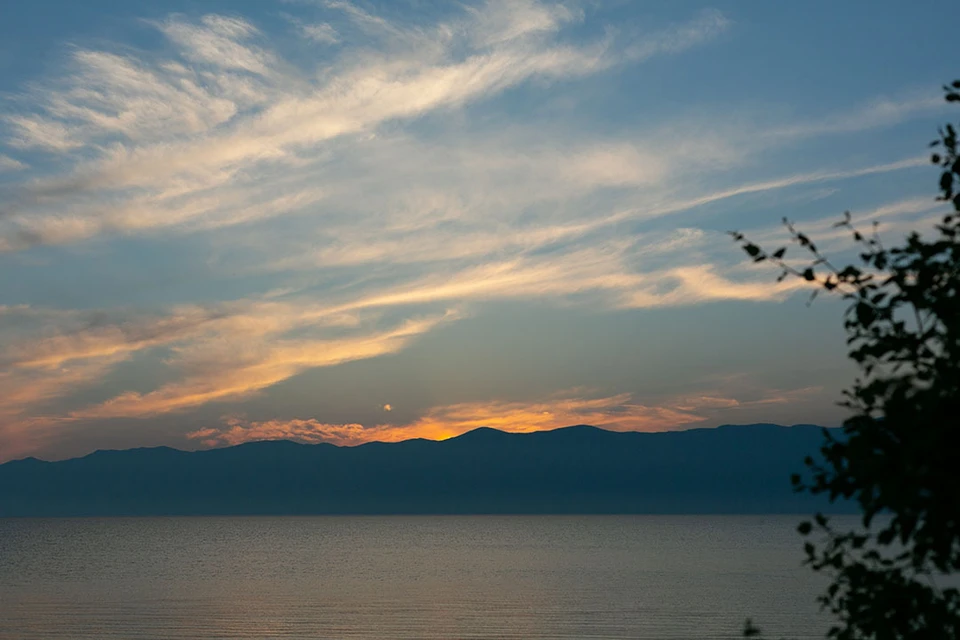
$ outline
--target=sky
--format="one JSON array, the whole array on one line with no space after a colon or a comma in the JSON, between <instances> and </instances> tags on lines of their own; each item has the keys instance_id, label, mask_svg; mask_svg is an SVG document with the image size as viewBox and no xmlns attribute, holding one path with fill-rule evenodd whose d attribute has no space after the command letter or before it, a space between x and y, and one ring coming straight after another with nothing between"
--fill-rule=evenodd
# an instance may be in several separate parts
<instances>
[{"instance_id":1,"label":"sky","mask_svg":"<svg viewBox=\"0 0 960 640\"><path fill-rule=\"evenodd\" d=\"M830 226L845 212L894 241L910 229L928 230L944 207L934 200L937 175L926 156L938 124L956 118L942 99L941 85L959 76L952 44L960 9L953 0L756 2L490 0L486 2L272 0L35 0L4 5L0 40L0 461L29 456L59 460L100 449L163 445L192 449L279 438L340 444L452 436L480 426L525 432L585 423L617 430L659 431L758 422L840 424L840 391L856 374L845 356L841 301L821 298L808 306L809 289L748 261L726 233L735 229L770 247L786 241L780 218L790 217L833 256L850 258L848 238Z\"/></svg>"}]
</instances>

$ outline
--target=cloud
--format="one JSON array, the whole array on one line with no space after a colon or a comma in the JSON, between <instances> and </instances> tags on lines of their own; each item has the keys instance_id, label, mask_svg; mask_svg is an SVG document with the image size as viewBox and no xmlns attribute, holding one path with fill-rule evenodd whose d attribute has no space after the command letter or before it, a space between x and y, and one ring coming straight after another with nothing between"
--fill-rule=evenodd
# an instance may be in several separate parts
<instances>
[{"instance_id":1,"label":"cloud","mask_svg":"<svg viewBox=\"0 0 960 640\"><path fill-rule=\"evenodd\" d=\"M897 98L882 98L876 99L865 105L847 112L826 117L817 121L811 121L775 128L764 135L775 137L807 137L841 133L852 133L890 126L920 115L939 112L949 107L940 95L914 95Z\"/></svg>"},{"instance_id":2,"label":"cloud","mask_svg":"<svg viewBox=\"0 0 960 640\"><path fill-rule=\"evenodd\" d=\"M609 246L623 235L623 225L687 213L699 207L744 196L911 169L928 164L923 157L846 169L790 174L779 178L736 185L690 197L688 189L676 193L662 185L679 179L677 167L724 159L729 152L719 149L705 157L691 158L676 149L637 142L604 143L508 153L488 151L470 141L459 151L393 139L381 146L382 159L366 149L364 170L378 179L365 180L349 191L325 194L328 206L352 212L348 225L328 220L304 221L305 241L292 240L293 245L282 257L268 258L265 266L269 271L312 270L336 266L481 261L501 260L504 256L526 257L549 248L563 248L568 253L554 258L574 260L584 246ZM611 211L601 192L629 188L624 205ZM262 242L269 247L285 239L263 236ZM638 252L648 240L636 233ZM522 210L524 224L516 220Z\"/></svg>"},{"instance_id":3,"label":"cloud","mask_svg":"<svg viewBox=\"0 0 960 640\"><path fill-rule=\"evenodd\" d=\"M339 310L299 300L279 302L249 300L215 305L178 307L165 314L126 313L68 312L57 314L24 306L0 308L0 338L11 347L2 355L4 394L0 402L0 415L12 419L29 415L37 406L73 393L80 386L92 386L117 366L139 354L164 351L163 365L176 379L144 393L124 391L99 404L52 414L68 419L153 416L209 403L246 397L305 370L393 353L439 324L456 318L453 312L383 323L373 316L362 319ZM45 318L39 329L33 318Z\"/></svg>"},{"instance_id":4,"label":"cloud","mask_svg":"<svg viewBox=\"0 0 960 640\"><path fill-rule=\"evenodd\" d=\"M210 14L202 17L199 24L192 24L180 19L171 19L159 25L160 30L174 43L180 46L182 55L188 60L225 70L240 70L260 75L266 75L273 62L272 55L245 42L258 33L257 29L251 24L240 18Z\"/></svg>"},{"instance_id":5,"label":"cloud","mask_svg":"<svg viewBox=\"0 0 960 640\"><path fill-rule=\"evenodd\" d=\"M77 312L35 309L26 305L0 306L0 344L4 345L0 359L0 430L0 461L35 451L64 421L62 415L49 409L49 404L95 384L128 356L123 350L105 348L94 338L58 345L73 355L81 352L83 357L57 357L53 355L57 338L45 336L35 339L32 348L24 344L36 337L37 328L49 333L54 326L82 326L96 323L97 319Z\"/></svg>"},{"instance_id":6,"label":"cloud","mask_svg":"<svg viewBox=\"0 0 960 640\"><path fill-rule=\"evenodd\" d=\"M289 440L312 444L327 442L331 443L354 444L360 443L365 430L361 424L325 424L313 419L274 420L251 423L235 417L226 417L223 421L225 426L204 428L186 434L187 439L199 440L203 444L210 447L226 445L230 446L246 442L268 440Z\"/></svg>"},{"instance_id":7,"label":"cloud","mask_svg":"<svg viewBox=\"0 0 960 640\"><path fill-rule=\"evenodd\" d=\"M164 349L163 365L176 379L146 392L123 391L100 404L73 409L66 414L71 419L143 417L184 410L208 403L245 398L307 370L397 352L416 337L458 317L454 311L418 317L415 310L440 304L450 309L467 301L595 294L609 297L609 306L644 307L692 304L712 299L766 300L786 294L798 283L779 284L733 282L714 272L709 266L671 268L644 274L623 272L623 244L612 251L585 249L572 259L537 258L484 265L447 276L431 275L405 286L389 284L364 296L318 304L300 296L282 296L277 299L241 300L213 305L182 305L159 315L133 311L48 313L40 325L27 321L45 312L28 307L4 308L1 316L11 321L0 335L9 346L2 359L10 387L22 392L6 394L5 405L22 414L37 402L51 400L72 392L81 378L66 373L81 370L93 381L135 355ZM378 318L381 311L402 308L401 320L391 325ZM676 247L677 238L667 241L666 248Z\"/></svg>"},{"instance_id":8,"label":"cloud","mask_svg":"<svg viewBox=\"0 0 960 640\"><path fill-rule=\"evenodd\" d=\"M875 232L894 240L899 240L901 236L913 231L933 230L934 225L940 223L943 215L950 210L944 203L931 196L913 196L888 202L864 211L851 211L851 224L862 233L869 235ZM802 221L802 230L823 253L844 254L848 255L856 251L856 245L848 228L835 226L842 218L841 214ZM747 234L751 241L765 245L789 244L789 237L785 228L781 225L752 230Z\"/></svg>"},{"instance_id":9,"label":"cloud","mask_svg":"<svg viewBox=\"0 0 960 640\"><path fill-rule=\"evenodd\" d=\"M927 164L923 157L888 163L776 168L761 180L741 177L775 150L801 139L861 126L884 127L928 111L926 99L881 102L819 121L739 131L720 116L704 122L685 116L603 128L581 121L575 106L583 79L598 82L605 73L709 44L731 28L725 15L711 10L667 26L581 25L591 18L570 3L501 0L447 8L440 17L376 14L348 2L309 2L312 15L285 16L300 41L290 48L253 22L235 15L171 16L148 23L165 41L151 52L126 46L72 47L61 71L24 86L1 121L0 250L0 258L30 277L29 260L43 259L68 270L90 258L82 252L97 246L101 258L131 251L127 236L143 242L157 276L202 259L213 280L137 294L170 301L154 309L120 308L110 286L126 275L123 267L80 286L85 311L16 305L0 308L0 414L8 433L37 432L87 420L150 417L249 398L313 368L395 353L423 335L489 301L545 301L610 309L695 305L714 300L780 301L804 283L770 284L768 272L730 264L735 260L710 251L719 235L682 216L706 205L746 196L905 170ZM409 428L445 434L497 415L508 425L548 424L535 407L506 404L437 409ZM621 414L673 424L704 413L678 404L627 400ZM555 420L604 420L603 410L571 404ZM919 203L903 202L889 220L927 211ZM136 364L150 371L134 383L121 374ZM50 302L42 286L23 298ZM329 434L356 434L319 421ZM656 223L669 215L677 218L669 230ZM37 246L77 245L31 252ZM310 423L291 426L304 435Z\"/></svg>"},{"instance_id":10,"label":"cloud","mask_svg":"<svg viewBox=\"0 0 960 640\"><path fill-rule=\"evenodd\" d=\"M711 265L696 265L670 269L663 273L663 279L672 280L677 284L665 292L651 287L627 293L623 306L638 308L661 306L688 305L703 302L718 300L767 301L774 300L782 300L788 294L799 289L809 288L807 284L797 279L792 279L776 284L770 282L768 278L757 279L750 281L735 281L717 274Z\"/></svg>"},{"instance_id":11,"label":"cloud","mask_svg":"<svg viewBox=\"0 0 960 640\"><path fill-rule=\"evenodd\" d=\"M41 108L39 112L8 116L13 135L11 143L20 148L36 148L68 154L77 148L78 154L65 156L74 162L75 176L66 180L93 189L104 184L105 179L90 175L99 155L104 158L120 152L119 144L145 145L160 143L180 135L203 133L229 120L242 108L250 106L264 97L254 88L256 84L228 74L218 79L212 77L209 71L187 67L174 61L158 64L124 55L101 51L76 50L71 57L69 75L41 86L33 98ZM57 185L57 179L48 179L37 189L41 192ZM110 145L99 150L88 147L97 143Z\"/></svg>"},{"instance_id":12,"label":"cloud","mask_svg":"<svg viewBox=\"0 0 960 640\"><path fill-rule=\"evenodd\" d=\"M355 25L368 35L377 36L389 35L404 41L415 34L410 31L406 31L383 18L372 14L360 8L353 3L343 0L324 0L316 4L324 7L341 12Z\"/></svg>"},{"instance_id":13,"label":"cloud","mask_svg":"<svg viewBox=\"0 0 960 640\"><path fill-rule=\"evenodd\" d=\"M919 156L893 162L868 165L860 168L840 170L821 170L790 175L775 179L743 184L687 199L682 199L643 211L638 211L621 214L619 218L628 217L657 217L691 209L716 202L745 195L779 190L804 185L836 181L929 166L929 158Z\"/></svg>"},{"instance_id":14,"label":"cloud","mask_svg":"<svg viewBox=\"0 0 960 640\"><path fill-rule=\"evenodd\" d=\"M513 401L470 402L434 407L419 418L407 424L382 424L366 427L360 423L328 424L313 418L279 419L252 422L235 416L224 417L222 426L204 428L188 433L186 437L211 447L263 440L292 440L311 444L325 442L348 447L373 441L394 442L416 438L444 440L480 427L490 427L513 433L528 433L581 424L587 424L617 431L666 431L697 425L726 410L769 404L780 404L798 400L820 391L819 386L788 391L773 391L752 400L741 400L716 393L687 395L670 398L660 404L642 404L635 401L630 393L590 397L585 389L573 389L535 402Z\"/></svg>"},{"instance_id":15,"label":"cloud","mask_svg":"<svg viewBox=\"0 0 960 640\"><path fill-rule=\"evenodd\" d=\"M53 336L54 327L49 324L45 327L47 335L31 340L23 340L11 345L2 358L5 366L20 369L54 369L77 361L108 357L119 356L196 336L198 332L224 329L226 312L202 307L181 307L164 316L141 317L125 321L116 315L110 320L98 313L64 315Z\"/></svg>"},{"instance_id":16,"label":"cloud","mask_svg":"<svg viewBox=\"0 0 960 640\"><path fill-rule=\"evenodd\" d=\"M147 393L125 392L101 404L71 412L72 417L86 419L96 418L145 417L180 411L213 402L242 399L311 368L324 367L395 353L407 345L411 339L428 331L450 316L442 316L406 322L395 328L340 339L324 340L283 339L276 337L241 344L232 336L177 349L175 363L185 374L176 382L167 384Z\"/></svg>"},{"instance_id":17,"label":"cloud","mask_svg":"<svg viewBox=\"0 0 960 640\"><path fill-rule=\"evenodd\" d=\"M333 141L348 136L375 134L381 126L487 99L531 79L576 77L596 73L623 60L623 52L604 40L571 46L555 36L575 16L562 6L528 2L492 2L432 28L397 26L347 3L325 3L380 34L364 48L321 63L318 69L302 69L252 42L263 37L254 25L236 17L208 15L195 22L176 15L156 24L177 53L166 61L80 48L73 53L70 73L36 85L29 97L35 109L6 116L13 146L59 152L67 161L65 174L33 176L6 217L0 249L17 250L36 244L72 242L103 233L129 233L188 225L198 217L207 217L220 194L236 196L227 208L278 208L285 214L312 203L274 204L294 167L302 180L309 180L312 164L334 150ZM620 184L637 180L633 164L644 160L626 148L594 152L569 169L575 174L596 172L600 180ZM669 34L651 34L649 55L673 52L677 46ZM244 222L252 217L223 215L220 224ZM402 35L406 49L399 53L394 40ZM682 26L668 31L686 34Z\"/></svg>"},{"instance_id":18,"label":"cloud","mask_svg":"<svg viewBox=\"0 0 960 640\"><path fill-rule=\"evenodd\" d=\"M17 171L28 168L25 164L15 159L0 153L0 172Z\"/></svg>"},{"instance_id":19,"label":"cloud","mask_svg":"<svg viewBox=\"0 0 960 640\"><path fill-rule=\"evenodd\" d=\"M322 304L299 292L206 305L179 305L161 313L115 310L80 312L37 309L26 306L2 308L0 338L10 346L1 358L12 386L25 389L24 394L9 394L6 402L17 414L25 414L37 402L57 399L74 392L78 379L63 372L94 367L90 380L98 379L124 362L146 353L163 359L154 366L172 380L146 391L121 390L97 405L76 407L60 414L70 420L145 417L186 410L209 403L246 398L309 369L398 352L414 338L458 317L456 310L465 303L502 299L563 298L588 295L610 307L646 307L687 305L713 299L769 300L784 296L798 283L788 282L775 287L762 280L754 282L732 281L707 264L634 272L627 263L638 243L647 257L702 241L702 234L689 230L669 234L658 243L652 238L621 239L597 247L589 246L574 252L535 254L401 280L388 280L377 286L329 293ZM440 307L446 312L428 311Z\"/></svg>"},{"instance_id":20,"label":"cloud","mask_svg":"<svg viewBox=\"0 0 960 640\"><path fill-rule=\"evenodd\" d=\"M436 407L414 422L402 425L380 425L365 427L359 424L326 424L313 419L246 421L233 417L224 418L224 427L206 428L187 434L187 438L199 440L208 446L237 444L255 440L288 439L309 443L328 442L340 445L355 445L373 441L394 442L414 438L443 440L482 426L513 432L523 433L587 423L618 430L662 430L700 421L698 416L666 407L649 407L632 403L628 393L613 396L589 399L559 395L541 402L475 402Z\"/></svg>"},{"instance_id":21,"label":"cloud","mask_svg":"<svg viewBox=\"0 0 960 640\"><path fill-rule=\"evenodd\" d=\"M670 406L650 406L634 402L631 394L626 393L603 397L580 397L581 389L571 392L561 393L538 402L506 402L500 401L463 403L438 407L431 410L415 422L398 428L385 429L391 438L423 437L430 439L445 439L484 426L511 432L525 433L579 424L589 424L619 431L663 431L702 421L704 417Z\"/></svg>"},{"instance_id":22,"label":"cloud","mask_svg":"<svg viewBox=\"0 0 960 640\"><path fill-rule=\"evenodd\" d=\"M625 50L625 57L634 60L642 60L661 52L678 53L716 37L730 27L731 22L722 12L712 9L702 11L694 20L687 23L651 36L632 38L632 44Z\"/></svg>"},{"instance_id":23,"label":"cloud","mask_svg":"<svg viewBox=\"0 0 960 640\"><path fill-rule=\"evenodd\" d=\"M471 34L474 46L482 49L533 37L540 37L557 32L566 24L582 18L581 14L561 4L547 5L531 0L495 0L487 3L482 9L470 9L476 25Z\"/></svg>"},{"instance_id":24,"label":"cloud","mask_svg":"<svg viewBox=\"0 0 960 640\"><path fill-rule=\"evenodd\" d=\"M297 22L296 25L298 30L302 36L316 43L330 45L336 44L340 42L339 34L333 26L327 23L318 23L308 24L301 22Z\"/></svg>"}]
</instances>

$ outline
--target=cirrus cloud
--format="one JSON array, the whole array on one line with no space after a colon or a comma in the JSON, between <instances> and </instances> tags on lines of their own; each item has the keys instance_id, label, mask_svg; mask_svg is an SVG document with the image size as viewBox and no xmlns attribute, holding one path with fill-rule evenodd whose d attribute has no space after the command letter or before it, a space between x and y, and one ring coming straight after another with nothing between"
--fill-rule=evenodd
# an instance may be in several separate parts
<instances>
[{"instance_id":1,"label":"cirrus cloud","mask_svg":"<svg viewBox=\"0 0 960 640\"><path fill-rule=\"evenodd\" d=\"M67 271L115 251L167 275L185 263L206 268L207 281L148 287L124 282L139 300L157 298L149 310L104 293L126 276L122 263L79 285L77 310L25 284L27 304L0 307L0 434L6 451L27 451L26 436L104 420L138 420L264 397L274 387L314 369L399 353L421 337L492 302L578 304L601 310L683 307L714 301L779 301L805 284L796 281L773 286L764 272L733 265L713 247L725 240L699 212L807 187L910 172L926 160L842 159L810 167L793 164L757 169L768 151L808 138L893 125L935 108L926 95L880 100L818 120L737 128L720 113L705 122L688 115L644 115L643 122L607 128L575 111L580 88L649 62L716 44L733 24L723 13L709 9L657 27L597 24L575 3L492 0L407 19L340 1L288 3L284 35L270 34L256 19L232 15L172 15L145 24L164 40L154 51L126 44L71 47L60 71L23 86L0 117L0 257L29 283L43 260ZM484 423L520 431L587 421L622 429L693 424L732 396L707 393L698 400L655 402L612 393L600 399L562 396L518 403L497 400L422 408L418 420L400 425L329 424L319 419L238 421L196 438L220 442L271 436L353 442L372 437L447 436ZM892 222L930 210L915 199L878 204L873 213ZM134 382L124 378L125 367L147 370Z\"/></svg>"}]
</instances>

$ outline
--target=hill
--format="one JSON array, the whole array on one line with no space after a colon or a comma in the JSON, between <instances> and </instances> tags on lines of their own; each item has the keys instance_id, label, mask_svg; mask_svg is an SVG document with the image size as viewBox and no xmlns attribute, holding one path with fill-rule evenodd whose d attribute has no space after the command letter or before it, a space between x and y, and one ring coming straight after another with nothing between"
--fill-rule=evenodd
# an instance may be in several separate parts
<instances>
[{"instance_id":1,"label":"hill","mask_svg":"<svg viewBox=\"0 0 960 640\"><path fill-rule=\"evenodd\" d=\"M386 514L561 513L804 513L830 506L790 490L789 474L802 469L802 459L817 450L822 438L819 426L746 425L661 433L614 432L583 425L521 435L482 428L445 441L414 440L343 447L326 444L305 445L287 441L254 442L226 448L189 452L165 447L96 452L81 458L48 463L30 458L0 465L0 516L224 515L229 514Z\"/></svg>"}]
</instances>

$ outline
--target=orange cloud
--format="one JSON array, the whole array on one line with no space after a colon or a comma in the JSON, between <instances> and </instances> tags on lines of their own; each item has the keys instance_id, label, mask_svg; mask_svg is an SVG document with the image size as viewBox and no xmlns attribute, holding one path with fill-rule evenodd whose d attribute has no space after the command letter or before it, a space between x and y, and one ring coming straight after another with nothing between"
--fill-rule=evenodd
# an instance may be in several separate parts
<instances>
[{"instance_id":1,"label":"orange cloud","mask_svg":"<svg viewBox=\"0 0 960 640\"><path fill-rule=\"evenodd\" d=\"M407 424L382 424L367 426L358 423L332 424L313 419L277 419L265 421L249 421L230 416L223 418L223 426L205 428L186 434L188 438L211 447L265 440L290 440L307 443L325 442L343 446L352 446L374 441L395 442L417 438L444 440L481 427L490 427L507 432L524 433L548 430L579 424L587 424L615 431L669 431L706 421L717 411L800 401L822 390L819 386L786 391L772 390L753 400L741 400L716 393L677 396L655 405L638 404L629 393L593 398L580 397L586 390L574 389L537 402L514 402L494 401L461 403L434 407L419 418Z\"/></svg>"},{"instance_id":2,"label":"orange cloud","mask_svg":"<svg viewBox=\"0 0 960 640\"><path fill-rule=\"evenodd\" d=\"M324 442L339 444L358 444L367 441L364 436L365 428L359 424L326 424L313 419L274 420L259 422L247 422L235 417L223 418L224 426L219 428L205 428L187 434L187 438L199 440L206 446L234 445L252 441L273 440L290 440L312 444Z\"/></svg>"},{"instance_id":3,"label":"orange cloud","mask_svg":"<svg viewBox=\"0 0 960 640\"><path fill-rule=\"evenodd\" d=\"M443 440L483 426L510 432L521 433L554 429L575 424L588 424L618 431L663 431L702 421L704 417L689 410L666 406L646 406L632 402L630 393L598 398L581 398L562 395L539 402L484 402L464 403L435 407L413 422L401 425L382 424L368 427L358 424L329 424L313 419L272 420L260 422L247 422L234 417L225 418L223 427L203 429L187 434L188 438L198 440L208 446L237 444L250 441L284 439L310 443L325 442L348 446L374 441L394 442L415 438Z\"/></svg>"},{"instance_id":4,"label":"orange cloud","mask_svg":"<svg viewBox=\"0 0 960 640\"><path fill-rule=\"evenodd\" d=\"M147 417L198 406L211 402L243 398L311 368L332 366L346 362L375 357L399 351L415 338L455 315L451 313L442 316L408 321L390 330L337 339L296 340L279 338L269 335L246 345L231 337L220 342L213 341L181 350L178 360L186 374L181 380L165 385L145 394L130 392L123 393L101 404L71 412L71 418Z\"/></svg>"},{"instance_id":5,"label":"orange cloud","mask_svg":"<svg viewBox=\"0 0 960 640\"><path fill-rule=\"evenodd\" d=\"M584 398L558 395L540 402L492 402L462 403L434 408L415 422L400 428L412 436L441 440L484 426L519 433L547 430L575 424L589 424L619 431L662 431L701 421L705 417L670 406L649 406L633 402L631 393L597 398Z\"/></svg>"}]
</instances>

